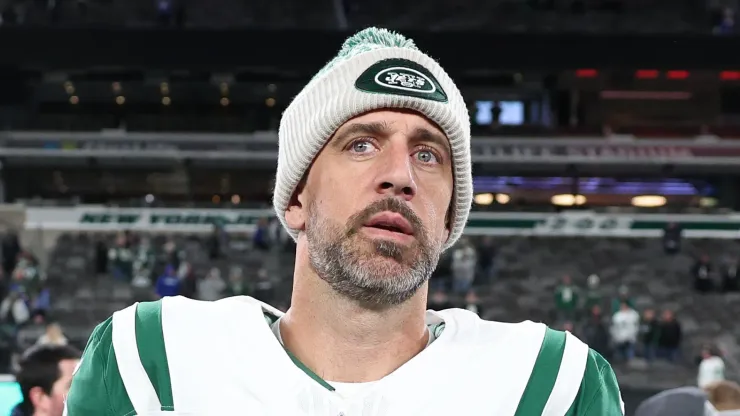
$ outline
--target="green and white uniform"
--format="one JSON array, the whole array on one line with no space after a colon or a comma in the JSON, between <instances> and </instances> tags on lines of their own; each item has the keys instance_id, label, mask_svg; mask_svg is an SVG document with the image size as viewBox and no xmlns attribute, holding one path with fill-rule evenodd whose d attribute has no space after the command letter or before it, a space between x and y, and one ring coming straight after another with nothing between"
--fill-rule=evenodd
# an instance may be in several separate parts
<instances>
[{"instance_id":1,"label":"green and white uniform","mask_svg":"<svg viewBox=\"0 0 740 416\"><path fill-rule=\"evenodd\" d=\"M426 312L427 323L438 336L424 350L391 374L378 381L348 389L345 383L337 388L314 373L284 349L270 325L282 313L250 297L238 296L214 302L196 301L181 297L170 297L154 302L139 303L116 313L96 328L89 341L67 398L66 416L214 416L231 415L268 416L410 416L488 415L507 416L622 416L623 408L616 379L608 363L599 355L569 333L551 330L544 325L527 321L515 324L485 321L470 312L458 309Z\"/></svg>"}]
</instances>

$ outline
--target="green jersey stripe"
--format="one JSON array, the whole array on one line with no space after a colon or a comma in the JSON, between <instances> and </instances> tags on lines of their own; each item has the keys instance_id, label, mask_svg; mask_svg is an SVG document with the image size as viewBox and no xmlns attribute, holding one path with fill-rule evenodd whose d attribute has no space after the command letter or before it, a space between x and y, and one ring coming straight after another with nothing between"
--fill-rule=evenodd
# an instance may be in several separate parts
<instances>
[{"instance_id":1,"label":"green jersey stripe","mask_svg":"<svg viewBox=\"0 0 740 416\"><path fill-rule=\"evenodd\" d=\"M137 305L135 325L136 341L140 360L159 399L162 411L174 411L174 401L162 326L161 311L162 302L144 302Z\"/></svg>"},{"instance_id":2,"label":"green jersey stripe","mask_svg":"<svg viewBox=\"0 0 740 416\"><path fill-rule=\"evenodd\" d=\"M546 405L557 378L566 344L566 336L565 332L557 331L547 328L540 351L536 360L527 385L519 403L515 416L526 416L541 415Z\"/></svg>"}]
</instances>

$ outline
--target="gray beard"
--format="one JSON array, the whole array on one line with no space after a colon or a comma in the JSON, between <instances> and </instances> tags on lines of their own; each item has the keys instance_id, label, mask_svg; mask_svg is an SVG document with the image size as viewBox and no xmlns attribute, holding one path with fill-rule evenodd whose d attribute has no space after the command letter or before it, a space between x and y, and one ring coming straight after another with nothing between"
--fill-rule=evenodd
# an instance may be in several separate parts
<instances>
[{"instance_id":1,"label":"gray beard","mask_svg":"<svg viewBox=\"0 0 740 416\"><path fill-rule=\"evenodd\" d=\"M410 299L427 281L438 264L441 243L436 249L429 244L424 233L417 233L417 241L410 246L400 245L388 240L371 240L355 231L344 231L341 226L317 214L315 207L310 207L306 231L310 264L320 278L329 284L335 292L370 309L383 309L401 304Z\"/></svg>"}]
</instances>

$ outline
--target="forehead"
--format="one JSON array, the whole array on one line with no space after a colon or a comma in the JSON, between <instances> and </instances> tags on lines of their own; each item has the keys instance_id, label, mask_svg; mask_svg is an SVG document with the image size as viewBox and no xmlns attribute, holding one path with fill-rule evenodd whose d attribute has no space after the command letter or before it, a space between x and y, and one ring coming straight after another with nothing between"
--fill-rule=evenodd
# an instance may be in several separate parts
<instances>
[{"instance_id":1,"label":"forehead","mask_svg":"<svg viewBox=\"0 0 740 416\"><path fill-rule=\"evenodd\" d=\"M59 367L61 378L73 377L72 376L75 370L79 361L78 359L64 359L59 362Z\"/></svg>"}]
</instances>

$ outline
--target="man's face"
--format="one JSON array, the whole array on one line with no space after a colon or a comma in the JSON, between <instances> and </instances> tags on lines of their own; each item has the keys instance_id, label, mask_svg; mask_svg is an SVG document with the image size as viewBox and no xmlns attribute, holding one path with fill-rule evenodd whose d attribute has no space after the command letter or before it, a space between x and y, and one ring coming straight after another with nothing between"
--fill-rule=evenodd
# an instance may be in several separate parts
<instances>
[{"instance_id":1,"label":"man's face","mask_svg":"<svg viewBox=\"0 0 740 416\"><path fill-rule=\"evenodd\" d=\"M452 161L448 140L439 128L424 117L412 112L382 110L368 113L350 120L340 127L315 160L294 203L289 207L286 218L291 227L305 231L311 265L319 276L330 284L337 292L367 305L379 307L397 305L410 298L427 280L436 266L443 245L448 237L447 216L453 192Z\"/></svg>"},{"instance_id":2,"label":"man's face","mask_svg":"<svg viewBox=\"0 0 740 416\"><path fill-rule=\"evenodd\" d=\"M67 359L59 362L59 368L60 376L52 386L50 394L45 394L39 387L37 393L33 394L34 398L34 405L35 415L44 416L62 416L64 409L64 404L65 398L69 391L74 371L79 361L76 359Z\"/></svg>"}]
</instances>

